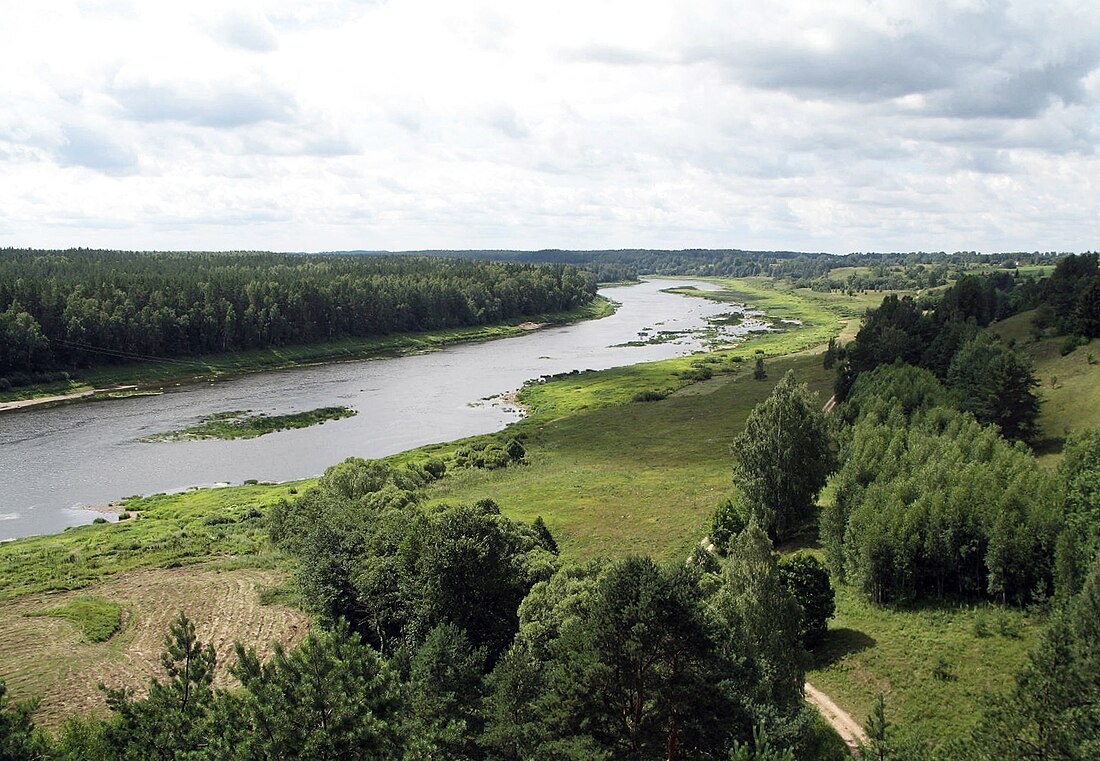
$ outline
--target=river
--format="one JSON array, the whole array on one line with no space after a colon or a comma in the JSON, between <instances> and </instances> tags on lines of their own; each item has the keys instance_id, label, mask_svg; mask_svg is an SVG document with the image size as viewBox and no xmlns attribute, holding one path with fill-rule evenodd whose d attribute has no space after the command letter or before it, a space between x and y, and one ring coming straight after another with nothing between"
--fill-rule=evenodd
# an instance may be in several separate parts
<instances>
[{"instance_id":1,"label":"river","mask_svg":"<svg viewBox=\"0 0 1100 761\"><path fill-rule=\"evenodd\" d=\"M521 413L498 398L541 376L574 370L603 369L684 355L703 348L700 336L688 334L667 342L633 346L618 345L639 339L640 331L689 331L707 328L707 318L745 309L704 299L660 292L667 287L689 285L711 290L710 284L654 280L600 292L622 305L612 317L544 329L519 337L461 345L421 355L349 362L251 374L166 389L163 395L89 402L0 414L0 540L57 531L90 521L100 513L88 508L132 495L175 491L249 479L280 481L313 476L349 456L380 457L419 446L495 431L518 419ZM336 404L355 408L359 415L308 428L284 431L246 440L145 442L144 437L193 425L212 412L245 409L279 415ZM751 318L725 331L737 335L762 326Z\"/></svg>"}]
</instances>

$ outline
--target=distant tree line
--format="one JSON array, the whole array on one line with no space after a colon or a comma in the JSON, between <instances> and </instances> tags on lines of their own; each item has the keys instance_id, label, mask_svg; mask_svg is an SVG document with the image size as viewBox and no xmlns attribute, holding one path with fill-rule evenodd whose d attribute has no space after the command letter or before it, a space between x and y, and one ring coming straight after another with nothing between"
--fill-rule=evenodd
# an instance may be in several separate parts
<instances>
[{"instance_id":1,"label":"distant tree line","mask_svg":"<svg viewBox=\"0 0 1100 761\"><path fill-rule=\"evenodd\" d=\"M733 249L648 250L644 249L594 250L545 249L534 251L509 250L421 251L400 252L409 256L443 256L532 263L568 263L594 271L601 283L634 280L640 275L683 275L733 277L770 276L818 290L862 290L921 289L941 286L961 275L967 267L977 264L1011 269L1024 264L1048 264L1056 260L1057 254L1040 252L984 254L969 252L852 253L844 255L787 251L753 251ZM838 268L868 268L869 272L835 278L830 274Z\"/></svg>"},{"instance_id":2,"label":"distant tree line","mask_svg":"<svg viewBox=\"0 0 1100 761\"><path fill-rule=\"evenodd\" d=\"M595 276L571 265L535 265L450 259L350 256L303 256L270 254L146 253L83 250L49 251L7 249L0 252L0 375L13 383L33 374L144 359L168 358L392 333L488 324L529 315L568 310L589 302L595 295Z\"/></svg>"}]
</instances>

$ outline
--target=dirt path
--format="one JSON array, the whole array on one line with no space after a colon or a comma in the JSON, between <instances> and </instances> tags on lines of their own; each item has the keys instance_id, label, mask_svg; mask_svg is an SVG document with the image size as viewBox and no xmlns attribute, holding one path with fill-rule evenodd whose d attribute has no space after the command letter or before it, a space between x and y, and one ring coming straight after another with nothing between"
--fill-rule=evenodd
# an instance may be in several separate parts
<instances>
[{"instance_id":1,"label":"dirt path","mask_svg":"<svg viewBox=\"0 0 1100 761\"><path fill-rule=\"evenodd\" d=\"M867 737L860 724L833 702L831 698L817 689L807 681L804 686L806 700L817 709L828 722L837 732L853 754L858 755L859 744L867 742Z\"/></svg>"}]
</instances>

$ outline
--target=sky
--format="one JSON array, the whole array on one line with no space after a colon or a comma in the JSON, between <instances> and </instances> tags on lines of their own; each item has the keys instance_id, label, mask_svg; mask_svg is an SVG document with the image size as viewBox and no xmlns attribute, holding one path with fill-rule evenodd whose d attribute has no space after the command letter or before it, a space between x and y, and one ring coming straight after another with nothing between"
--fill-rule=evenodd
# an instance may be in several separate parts
<instances>
[{"instance_id":1,"label":"sky","mask_svg":"<svg viewBox=\"0 0 1100 761\"><path fill-rule=\"evenodd\" d=\"M0 0L0 246L218 250L728 248L818 251L1082 251L1100 248L1100 7L1096 0L978 1L733 0L603 1L452 0L213 2Z\"/></svg>"}]
</instances>

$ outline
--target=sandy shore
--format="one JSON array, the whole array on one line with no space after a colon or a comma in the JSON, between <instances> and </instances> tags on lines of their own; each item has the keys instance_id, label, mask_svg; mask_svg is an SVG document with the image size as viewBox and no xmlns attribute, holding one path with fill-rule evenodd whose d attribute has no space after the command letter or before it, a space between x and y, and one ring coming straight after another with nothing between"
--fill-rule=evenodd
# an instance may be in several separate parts
<instances>
[{"instance_id":1,"label":"sandy shore","mask_svg":"<svg viewBox=\"0 0 1100 761\"><path fill-rule=\"evenodd\" d=\"M124 391L131 391L137 389L137 385L124 385L105 388L93 389L62 395L43 397L38 397L31 399L6 402L0 402L0 412L23 409L52 404L62 403L101 394Z\"/></svg>"}]
</instances>

